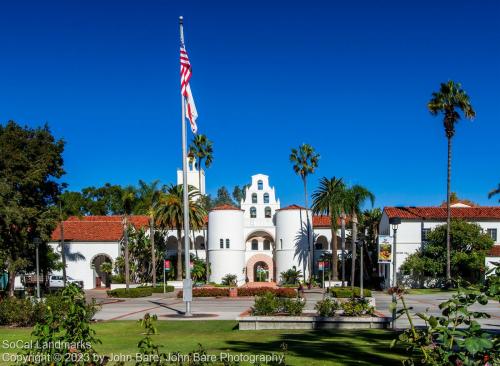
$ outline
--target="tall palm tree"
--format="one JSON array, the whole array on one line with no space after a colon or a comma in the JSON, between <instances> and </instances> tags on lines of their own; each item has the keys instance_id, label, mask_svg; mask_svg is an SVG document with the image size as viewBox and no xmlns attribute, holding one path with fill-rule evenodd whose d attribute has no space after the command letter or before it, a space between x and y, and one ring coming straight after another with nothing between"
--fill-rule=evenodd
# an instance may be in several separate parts
<instances>
[{"instance_id":1,"label":"tall palm tree","mask_svg":"<svg viewBox=\"0 0 500 366\"><path fill-rule=\"evenodd\" d=\"M307 225L307 232L309 248L309 282L311 281L313 270L313 244L310 237L310 225L308 213L307 184L307 178L309 174L313 174L318 165L320 156L310 144L301 144L298 149L292 148L291 153L289 158L291 163L293 164L293 169L296 174L300 176L303 182L304 190L304 199L306 211Z\"/></svg>"},{"instance_id":2,"label":"tall palm tree","mask_svg":"<svg viewBox=\"0 0 500 366\"><path fill-rule=\"evenodd\" d=\"M159 180L154 180L149 184L139 179L138 196L138 200L139 202L136 208L137 214L145 214L149 216L150 228L149 238L151 249L152 275L152 282L153 286L156 286L156 255L154 238L155 234L155 213L154 209L159 198L160 192L159 184L160 184Z\"/></svg>"},{"instance_id":3,"label":"tall palm tree","mask_svg":"<svg viewBox=\"0 0 500 366\"><path fill-rule=\"evenodd\" d=\"M446 235L447 264L446 273L447 281L451 282L451 262L450 258L451 248L450 236L451 218L450 200L451 178L452 139L455 134L455 125L462 117L459 110L465 118L472 120L475 116L475 112L470 102L469 95L462 89L460 84L450 80L446 83L441 83L439 91L432 93L432 97L427 106L432 115L436 116L443 113L443 122L448 144L447 173L447 237Z\"/></svg>"},{"instance_id":4,"label":"tall palm tree","mask_svg":"<svg viewBox=\"0 0 500 366\"><path fill-rule=\"evenodd\" d=\"M492 190L492 191L489 192L488 197L489 198L493 197L495 195L500 194L500 183L497 188ZM499 201L500 203L500 198Z\"/></svg>"},{"instance_id":5,"label":"tall palm tree","mask_svg":"<svg viewBox=\"0 0 500 366\"><path fill-rule=\"evenodd\" d=\"M314 213L330 215L330 226L332 238L332 281L338 281L338 273L337 269L338 261L337 249L338 251L337 236L338 224L341 214L343 206L345 186L341 178L332 177L331 179L324 177L320 180L319 188L312 195L313 200L312 209Z\"/></svg>"},{"instance_id":6,"label":"tall palm tree","mask_svg":"<svg viewBox=\"0 0 500 366\"><path fill-rule=\"evenodd\" d=\"M130 274L129 251L129 217L133 210L134 206L136 202L136 198L135 193L130 190L127 190L123 192L122 200L123 204L123 228L124 250L125 272L125 276L126 288L128 291L130 283Z\"/></svg>"},{"instance_id":7,"label":"tall palm tree","mask_svg":"<svg viewBox=\"0 0 500 366\"><path fill-rule=\"evenodd\" d=\"M189 148L189 156L196 157L197 159L198 171L199 185L199 189L201 193L201 170L203 166L207 169L210 167L213 161L213 144L205 135L201 134L196 134ZM203 233L205 248L205 262L206 280L208 283L209 273L209 268L208 247L206 237L206 233L203 227Z\"/></svg>"},{"instance_id":8,"label":"tall palm tree","mask_svg":"<svg viewBox=\"0 0 500 366\"><path fill-rule=\"evenodd\" d=\"M155 216L159 227L163 229L175 229L177 232L178 243L177 252L177 280L182 280L182 231L184 223L183 196L183 185L171 185L166 188L166 192L161 194L155 208ZM197 230L203 226L205 217L207 213L205 209L196 198L200 195L199 191L193 186L189 186L188 190L189 210L189 217L190 225L193 230Z\"/></svg>"},{"instance_id":9,"label":"tall palm tree","mask_svg":"<svg viewBox=\"0 0 500 366\"><path fill-rule=\"evenodd\" d=\"M356 248L358 216L362 215L361 208L368 199L373 207L375 199L374 194L364 187L360 185L354 185L346 191L346 194L344 204L347 212L351 213L352 231L351 237L352 245L351 250L352 255L351 274L351 287L354 287L355 275Z\"/></svg>"}]
</instances>

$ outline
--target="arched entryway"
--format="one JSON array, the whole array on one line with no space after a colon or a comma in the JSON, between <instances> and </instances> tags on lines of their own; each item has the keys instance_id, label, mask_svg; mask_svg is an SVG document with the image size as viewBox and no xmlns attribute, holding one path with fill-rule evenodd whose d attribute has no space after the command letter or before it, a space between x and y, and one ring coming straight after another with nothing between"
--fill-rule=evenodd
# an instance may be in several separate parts
<instances>
[{"instance_id":1,"label":"arched entryway","mask_svg":"<svg viewBox=\"0 0 500 366\"><path fill-rule=\"evenodd\" d=\"M94 256L91 262L92 267L94 275L94 288L109 288L111 284L111 277L112 261L109 255L105 254L99 254Z\"/></svg>"},{"instance_id":2,"label":"arched entryway","mask_svg":"<svg viewBox=\"0 0 500 366\"><path fill-rule=\"evenodd\" d=\"M272 257L264 254L256 254L250 258L247 262L246 270L246 274L248 282L256 282L258 281L263 282L267 282L274 281L274 269Z\"/></svg>"},{"instance_id":3,"label":"arched entryway","mask_svg":"<svg viewBox=\"0 0 500 366\"><path fill-rule=\"evenodd\" d=\"M269 267L266 262L260 261L254 264L254 274L253 279L254 277L254 282L268 282L269 280Z\"/></svg>"}]
</instances>

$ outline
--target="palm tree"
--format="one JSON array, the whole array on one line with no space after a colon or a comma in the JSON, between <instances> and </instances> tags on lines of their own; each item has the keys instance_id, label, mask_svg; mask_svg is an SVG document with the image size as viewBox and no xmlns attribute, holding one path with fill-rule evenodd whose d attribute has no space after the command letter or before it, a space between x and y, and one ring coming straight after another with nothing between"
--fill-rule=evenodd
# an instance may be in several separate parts
<instances>
[{"instance_id":1,"label":"palm tree","mask_svg":"<svg viewBox=\"0 0 500 366\"><path fill-rule=\"evenodd\" d=\"M201 134L196 134L189 148L189 156L197 158L199 185L199 189L201 193L201 170L203 166L207 169L210 167L213 161L213 145L211 141L205 135ZM203 227L203 234L205 246L205 262L206 280L208 283L209 265L208 250L208 246L206 242L206 233Z\"/></svg>"},{"instance_id":2,"label":"palm tree","mask_svg":"<svg viewBox=\"0 0 500 366\"><path fill-rule=\"evenodd\" d=\"M155 235L155 214L154 208L158 200L160 193L159 184L159 180L154 180L149 184L139 179L138 197L139 195L139 202L136 208L137 214L145 214L149 216L150 224L150 230L149 237L151 249L152 275L152 285L156 287L156 257L154 237Z\"/></svg>"},{"instance_id":3,"label":"palm tree","mask_svg":"<svg viewBox=\"0 0 500 366\"><path fill-rule=\"evenodd\" d=\"M183 210L183 185L171 185L166 188L166 193L161 193L155 208L155 215L158 226L164 229L173 229L177 230L178 245L177 252L177 280L182 280L182 231L184 223ZM203 226L205 217L207 213L205 209L196 198L200 195L199 191L192 186L188 187L189 217L190 225L193 230L199 229Z\"/></svg>"},{"instance_id":4,"label":"palm tree","mask_svg":"<svg viewBox=\"0 0 500 366\"><path fill-rule=\"evenodd\" d=\"M495 195L500 194L500 183L497 188L492 190L492 191L489 192L488 197L489 198L493 197ZM499 201L500 203L500 198Z\"/></svg>"},{"instance_id":5,"label":"palm tree","mask_svg":"<svg viewBox=\"0 0 500 366\"><path fill-rule=\"evenodd\" d=\"M123 204L123 227L124 249L125 273L126 290L130 289L129 288L130 282L130 278L129 247L129 228L128 219L132 212L136 199L135 193L129 190L123 192L122 200Z\"/></svg>"},{"instance_id":6,"label":"palm tree","mask_svg":"<svg viewBox=\"0 0 500 366\"><path fill-rule=\"evenodd\" d=\"M355 273L356 248L358 216L362 215L361 214L361 206L368 200L370 201L372 206L373 206L375 199L374 194L364 187L360 185L354 185L348 189L347 188L344 204L347 212L351 214L352 229L351 240L352 244L351 251L352 255L351 274L351 287L354 287Z\"/></svg>"},{"instance_id":7,"label":"palm tree","mask_svg":"<svg viewBox=\"0 0 500 366\"><path fill-rule=\"evenodd\" d=\"M304 199L306 211L307 225L307 232L309 248L309 282L311 282L313 267L313 245L310 236L310 225L308 211L307 186L307 176L313 173L318 166L320 155L316 153L313 147L308 144L301 144L298 149L292 148L291 153L289 158L291 163L293 164L293 169L296 174L300 176L303 182L304 190Z\"/></svg>"},{"instance_id":8,"label":"palm tree","mask_svg":"<svg viewBox=\"0 0 500 366\"><path fill-rule=\"evenodd\" d=\"M450 260L451 246L450 237L451 217L450 200L451 178L452 140L455 133L455 125L462 118L458 110L460 110L465 118L472 120L475 116L475 112L465 91L461 88L461 84L455 82L450 80L446 83L441 83L439 91L432 93L432 97L427 106L432 115L436 116L442 113L445 132L448 142L447 177L447 235L446 239L447 261L447 267L446 271L447 281L451 282L451 264Z\"/></svg>"},{"instance_id":9,"label":"palm tree","mask_svg":"<svg viewBox=\"0 0 500 366\"><path fill-rule=\"evenodd\" d=\"M329 215L330 219L330 226L332 238L332 281L338 281L338 270L337 272L338 258L337 252L338 248L337 239L338 222L342 212L345 187L342 178L333 177L330 179L323 177L320 181L319 188L312 194L313 202L312 209L314 213Z\"/></svg>"}]
</instances>

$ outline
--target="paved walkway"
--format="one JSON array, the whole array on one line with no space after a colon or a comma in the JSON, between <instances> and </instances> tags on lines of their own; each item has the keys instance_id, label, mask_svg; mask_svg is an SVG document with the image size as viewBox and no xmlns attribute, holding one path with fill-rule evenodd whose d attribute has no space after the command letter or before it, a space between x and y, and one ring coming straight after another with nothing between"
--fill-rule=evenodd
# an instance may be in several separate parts
<instances>
[{"instance_id":1,"label":"paved walkway","mask_svg":"<svg viewBox=\"0 0 500 366\"><path fill-rule=\"evenodd\" d=\"M185 307L182 299L178 299L171 293L166 296L162 294L154 294L150 297L133 299L108 299L104 292L98 291L97 294L87 293L87 297L98 296L98 302L103 304L101 309L96 315L96 320L134 320L141 319L147 312L157 314L159 319L188 320L180 316L184 313ZM199 316L191 319L207 319L234 320L241 314L249 310L254 303L253 298L194 298L192 305L192 313ZM406 295L407 305L413 307L410 313L427 312L434 315L440 315L439 304L449 298L449 294L412 295ZM492 318L479 321L484 328L500 332L500 303L491 300L486 306L477 305L472 309L489 313ZM387 316L391 316L390 306L392 297L382 292L373 292L376 302L377 310ZM317 301L323 299L323 294L321 289L304 290L304 296L306 300L305 313L314 312L314 307ZM409 326L409 321L403 318L397 321L397 327L403 328ZM417 325L424 325L423 321L414 314L413 319Z\"/></svg>"}]
</instances>

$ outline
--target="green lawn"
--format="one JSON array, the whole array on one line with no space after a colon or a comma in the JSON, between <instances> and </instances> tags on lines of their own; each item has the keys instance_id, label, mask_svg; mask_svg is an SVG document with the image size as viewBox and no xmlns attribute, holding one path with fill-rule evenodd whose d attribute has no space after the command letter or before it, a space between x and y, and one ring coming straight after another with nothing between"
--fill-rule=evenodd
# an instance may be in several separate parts
<instances>
[{"instance_id":1,"label":"green lawn","mask_svg":"<svg viewBox=\"0 0 500 366\"><path fill-rule=\"evenodd\" d=\"M153 336L155 342L164 345L163 352L189 352L197 349L200 342L209 354L217 354L228 351L232 353L259 354L280 353L282 344L286 343L288 349L286 359L288 365L399 365L404 352L400 350L390 350L389 345L395 335L390 331L376 330L282 331L276 330L254 331L238 331L236 321L214 321L157 321L157 327L160 334ZM96 347L100 354L134 354L137 349L137 342L143 336L137 322L131 321L100 322L93 326L103 344ZM29 339L30 329L0 328L0 348L3 340Z\"/></svg>"},{"instance_id":2,"label":"green lawn","mask_svg":"<svg viewBox=\"0 0 500 366\"><path fill-rule=\"evenodd\" d=\"M415 288L416 289L409 289L408 292L409 294L414 295L436 294L448 294L451 296L457 290L452 289L450 290L446 289L434 288L423 288L419 289Z\"/></svg>"}]
</instances>

